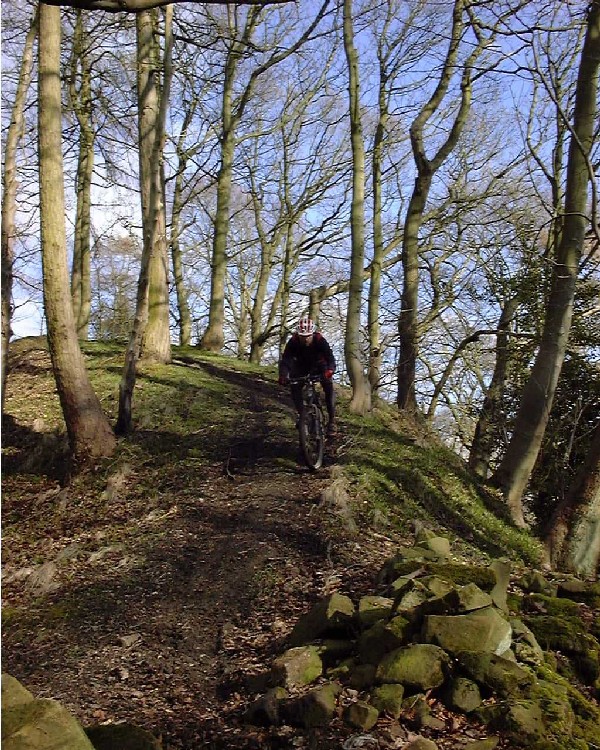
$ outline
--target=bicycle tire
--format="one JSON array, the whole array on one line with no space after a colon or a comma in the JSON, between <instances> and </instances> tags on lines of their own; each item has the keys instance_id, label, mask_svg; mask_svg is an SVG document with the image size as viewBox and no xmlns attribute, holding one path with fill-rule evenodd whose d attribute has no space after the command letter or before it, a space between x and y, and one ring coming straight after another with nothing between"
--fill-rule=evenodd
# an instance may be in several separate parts
<instances>
[{"instance_id":1,"label":"bicycle tire","mask_svg":"<svg viewBox=\"0 0 600 750\"><path fill-rule=\"evenodd\" d=\"M320 411L316 405L311 405L302 409L300 416L299 429L300 445L306 463L309 469L314 471L322 467L324 455L324 430Z\"/></svg>"}]
</instances>

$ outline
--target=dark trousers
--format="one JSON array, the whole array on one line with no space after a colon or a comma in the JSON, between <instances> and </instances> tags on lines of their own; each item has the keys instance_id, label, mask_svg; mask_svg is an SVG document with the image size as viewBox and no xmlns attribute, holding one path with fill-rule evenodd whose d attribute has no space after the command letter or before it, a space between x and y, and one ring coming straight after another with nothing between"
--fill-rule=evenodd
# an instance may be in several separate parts
<instances>
[{"instance_id":1,"label":"dark trousers","mask_svg":"<svg viewBox=\"0 0 600 750\"><path fill-rule=\"evenodd\" d=\"M324 391L326 407L330 421L335 419L335 391L332 379L327 379L321 375L320 382ZM292 397L296 410L300 413L302 406L302 384L292 384L290 387ZM292 375L292 378L302 376L300 375Z\"/></svg>"}]
</instances>

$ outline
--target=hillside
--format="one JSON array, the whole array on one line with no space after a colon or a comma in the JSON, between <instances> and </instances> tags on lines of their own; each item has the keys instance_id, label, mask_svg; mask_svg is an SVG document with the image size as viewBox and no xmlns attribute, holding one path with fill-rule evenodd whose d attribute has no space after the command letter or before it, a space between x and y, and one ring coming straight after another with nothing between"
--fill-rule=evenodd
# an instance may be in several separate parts
<instances>
[{"instance_id":1,"label":"hillside","mask_svg":"<svg viewBox=\"0 0 600 750\"><path fill-rule=\"evenodd\" d=\"M285 726L260 728L242 722L243 711L261 690L261 676L283 648L297 618L319 597L337 591L355 598L375 591L379 570L401 545L412 545L416 530L424 527L449 539L455 561L488 565L493 558L509 557L515 575L539 564L540 550L536 542L491 513L498 501L473 482L461 461L422 428L401 419L391 407L381 407L366 419L347 414L344 393L340 393L340 433L328 449L326 468L311 475L298 461L297 439L288 396L277 384L274 369L176 348L172 365L146 367L138 379L134 399L135 434L120 443L116 457L62 486L64 433L44 339L24 339L13 345L3 430L3 667L37 695L59 699L86 725L127 720L162 737L164 748L337 748L358 733L338 719L315 731ZM118 345L88 344L84 346L93 385L114 422L123 351ZM458 747L459 740L487 735L478 725L449 721L446 731L434 735L439 748ZM373 732L379 747L402 747L407 737L391 720L382 719Z\"/></svg>"}]
</instances>

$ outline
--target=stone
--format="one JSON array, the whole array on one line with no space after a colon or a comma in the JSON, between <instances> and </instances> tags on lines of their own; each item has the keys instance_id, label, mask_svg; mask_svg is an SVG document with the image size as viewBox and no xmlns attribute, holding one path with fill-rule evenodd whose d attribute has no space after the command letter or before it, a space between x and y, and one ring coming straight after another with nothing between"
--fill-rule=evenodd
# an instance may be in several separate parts
<instances>
[{"instance_id":1,"label":"stone","mask_svg":"<svg viewBox=\"0 0 600 750\"><path fill-rule=\"evenodd\" d=\"M463 615L429 615L425 617L423 628L423 638L426 642L435 644L452 654L465 650L471 650L475 643L478 650L499 654L510 648L512 631L510 624L495 608L488 607Z\"/></svg>"},{"instance_id":2,"label":"stone","mask_svg":"<svg viewBox=\"0 0 600 750\"><path fill-rule=\"evenodd\" d=\"M543 720L541 708L535 701L526 700L511 701L491 707L491 720L487 723L491 729L508 732L522 743L527 740L531 740L544 737L546 733L546 728ZM481 717L485 718L486 714L484 710Z\"/></svg>"},{"instance_id":3,"label":"stone","mask_svg":"<svg viewBox=\"0 0 600 750\"><path fill-rule=\"evenodd\" d=\"M1 702L3 711L32 701L35 699L33 694L24 687L18 680L8 673L3 673L1 680Z\"/></svg>"},{"instance_id":4,"label":"stone","mask_svg":"<svg viewBox=\"0 0 600 750\"><path fill-rule=\"evenodd\" d=\"M419 690L427 690L438 687L444 682L446 668L449 662L449 657L442 649L434 645L426 644L415 644L391 652L382 659L377 669L376 676L377 681L381 683L400 683Z\"/></svg>"},{"instance_id":5,"label":"stone","mask_svg":"<svg viewBox=\"0 0 600 750\"><path fill-rule=\"evenodd\" d=\"M510 622L513 632L513 650L518 660L527 664L538 665L544 663L544 652L531 630L518 618L510 618Z\"/></svg>"},{"instance_id":6,"label":"stone","mask_svg":"<svg viewBox=\"0 0 600 750\"><path fill-rule=\"evenodd\" d=\"M157 738L147 731L134 725L124 723L120 724L99 725L86 730L88 737L93 744L94 750L112 750L115 748L121 748L129 750L161 750L162 744Z\"/></svg>"},{"instance_id":7,"label":"stone","mask_svg":"<svg viewBox=\"0 0 600 750\"><path fill-rule=\"evenodd\" d=\"M301 616L294 627L290 636L290 644L294 646L309 643L325 636L347 634L351 631L354 620L355 608L351 598L337 593L333 593L319 602L308 612Z\"/></svg>"},{"instance_id":8,"label":"stone","mask_svg":"<svg viewBox=\"0 0 600 750\"><path fill-rule=\"evenodd\" d=\"M308 685L318 678L323 673L323 666L317 646L300 646L288 650L274 660L272 667L273 684L289 688Z\"/></svg>"},{"instance_id":9,"label":"stone","mask_svg":"<svg viewBox=\"0 0 600 750\"><path fill-rule=\"evenodd\" d=\"M511 695L517 692L520 688L530 685L534 682L534 677L531 672L512 661L496 655L482 652L458 652L455 656L460 667L468 676L479 684L497 692L502 695Z\"/></svg>"},{"instance_id":10,"label":"stone","mask_svg":"<svg viewBox=\"0 0 600 750\"><path fill-rule=\"evenodd\" d=\"M317 644L317 651L324 665L328 666L336 663L353 653L356 642L345 639L326 639Z\"/></svg>"},{"instance_id":11,"label":"stone","mask_svg":"<svg viewBox=\"0 0 600 750\"><path fill-rule=\"evenodd\" d=\"M423 737L417 737L409 742L403 746L403 750L438 750L437 744L433 741Z\"/></svg>"},{"instance_id":12,"label":"stone","mask_svg":"<svg viewBox=\"0 0 600 750\"><path fill-rule=\"evenodd\" d=\"M464 747L462 750L494 750L498 745L500 738L496 736L492 736L487 738L470 742L466 745Z\"/></svg>"},{"instance_id":13,"label":"stone","mask_svg":"<svg viewBox=\"0 0 600 750\"><path fill-rule=\"evenodd\" d=\"M449 684L444 694L444 703L449 709L462 712L466 714L478 708L482 704L482 699L478 685L472 680L462 677L455 677Z\"/></svg>"},{"instance_id":14,"label":"stone","mask_svg":"<svg viewBox=\"0 0 600 750\"><path fill-rule=\"evenodd\" d=\"M313 689L301 697L280 702L280 716L292 725L309 728L327 725L334 716L336 707L337 697L341 691L341 687L335 683L330 683Z\"/></svg>"},{"instance_id":15,"label":"stone","mask_svg":"<svg viewBox=\"0 0 600 750\"><path fill-rule=\"evenodd\" d=\"M371 626L376 622L390 616L394 602L393 599L377 596L362 596L359 602L357 615L359 624L361 628L365 629Z\"/></svg>"},{"instance_id":16,"label":"stone","mask_svg":"<svg viewBox=\"0 0 600 750\"><path fill-rule=\"evenodd\" d=\"M405 690L403 685L399 684L384 684L373 689L371 693L371 702L380 712L384 712L396 719L400 716L402 710L402 706Z\"/></svg>"},{"instance_id":17,"label":"stone","mask_svg":"<svg viewBox=\"0 0 600 750\"><path fill-rule=\"evenodd\" d=\"M450 556L450 542L446 537L435 536L430 538L421 545L433 553L440 558L446 558Z\"/></svg>"},{"instance_id":18,"label":"stone","mask_svg":"<svg viewBox=\"0 0 600 750\"><path fill-rule=\"evenodd\" d=\"M385 654L405 644L412 630L411 624L403 616L396 616L387 622L383 621L378 621L370 628L362 633L357 642L358 651L361 661L366 663L377 664Z\"/></svg>"},{"instance_id":19,"label":"stone","mask_svg":"<svg viewBox=\"0 0 600 750\"><path fill-rule=\"evenodd\" d=\"M346 707L343 716L344 720L352 726L362 730L367 731L373 727L379 718L379 713L376 707L360 700Z\"/></svg>"},{"instance_id":20,"label":"stone","mask_svg":"<svg viewBox=\"0 0 600 750\"><path fill-rule=\"evenodd\" d=\"M360 690L371 688L375 680L376 666L372 664L359 664L352 668L349 676L348 683L351 687Z\"/></svg>"},{"instance_id":21,"label":"stone","mask_svg":"<svg viewBox=\"0 0 600 750\"><path fill-rule=\"evenodd\" d=\"M82 728L68 711L56 701L48 699L35 699L30 701L16 704L11 708L2 707L2 750L95 750Z\"/></svg>"},{"instance_id":22,"label":"stone","mask_svg":"<svg viewBox=\"0 0 600 750\"><path fill-rule=\"evenodd\" d=\"M247 723L262 726L277 725L279 722L279 703L289 695L283 687L277 687L268 691L265 695L258 698L249 706L244 715L244 721Z\"/></svg>"},{"instance_id":23,"label":"stone","mask_svg":"<svg viewBox=\"0 0 600 750\"><path fill-rule=\"evenodd\" d=\"M495 606L508 613L507 595L510 579L511 565L509 561L497 559L492 562L489 567L493 572L495 576L496 582L490 594Z\"/></svg>"}]
</instances>

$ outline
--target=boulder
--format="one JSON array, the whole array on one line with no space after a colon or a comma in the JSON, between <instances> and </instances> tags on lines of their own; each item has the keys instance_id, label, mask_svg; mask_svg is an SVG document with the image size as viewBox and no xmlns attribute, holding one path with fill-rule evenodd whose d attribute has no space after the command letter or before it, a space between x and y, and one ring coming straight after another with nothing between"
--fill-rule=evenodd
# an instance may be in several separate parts
<instances>
[{"instance_id":1,"label":"boulder","mask_svg":"<svg viewBox=\"0 0 600 750\"><path fill-rule=\"evenodd\" d=\"M360 700L346 707L343 716L344 720L352 726L361 730L367 731L373 727L379 718L379 713L376 707Z\"/></svg>"},{"instance_id":2,"label":"boulder","mask_svg":"<svg viewBox=\"0 0 600 750\"><path fill-rule=\"evenodd\" d=\"M267 692L265 695L260 697L250 704L243 717L246 723L262 726L277 725L279 722L279 706L281 701L287 698L288 694L284 688L280 687L275 687Z\"/></svg>"},{"instance_id":3,"label":"boulder","mask_svg":"<svg viewBox=\"0 0 600 750\"><path fill-rule=\"evenodd\" d=\"M3 706L2 715L2 750L94 750L93 746L82 728L71 714L58 702L48 699L34 699L27 702L21 702L9 708Z\"/></svg>"},{"instance_id":4,"label":"boulder","mask_svg":"<svg viewBox=\"0 0 600 750\"><path fill-rule=\"evenodd\" d=\"M460 668L472 679L481 685L504 696L516 694L522 688L532 684L534 680L533 674L513 661L496 655L482 652L459 652L455 655Z\"/></svg>"},{"instance_id":5,"label":"boulder","mask_svg":"<svg viewBox=\"0 0 600 750\"><path fill-rule=\"evenodd\" d=\"M293 725L308 728L328 725L335 713L337 698L342 688L336 683L330 683L313 689L301 697L282 701L279 706L281 718Z\"/></svg>"},{"instance_id":6,"label":"boulder","mask_svg":"<svg viewBox=\"0 0 600 750\"><path fill-rule=\"evenodd\" d=\"M449 709L465 713L469 713L480 707L482 702L482 698L477 683L469 679L462 677L456 677L450 681L444 693L443 698L444 703Z\"/></svg>"},{"instance_id":7,"label":"boulder","mask_svg":"<svg viewBox=\"0 0 600 750\"><path fill-rule=\"evenodd\" d=\"M274 660L272 667L272 679L274 684L288 688L301 687L309 684L322 675L323 667L317 646L300 646L288 650Z\"/></svg>"},{"instance_id":8,"label":"boulder","mask_svg":"<svg viewBox=\"0 0 600 750\"><path fill-rule=\"evenodd\" d=\"M386 622L380 620L370 628L362 633L357 643L360 660L366 663L377 664L386 653L405 645L412 630L411 624L403 616L397 616Z\"/></svg>"},{"instance_id":9,"label":"boulder","mask_svg":"<svg viewBox=\"0 0 600 750\"><path fill-rule=\"evenodd\" d=\"M418 690L427 690L438 687L444 682L446 669L449 662L449 657L442 649L434 645L426 644L415 644L410 646L394 650L382 659L377 669L376 680L381 683L399 683Z\"/></svg>"},{"instance_id":10,"label":"boulder","mask_svg":"<svg viewBox=\"0 0 600 750\"><path fill-rule=\"evenodd\" d=\"M368 628L378 621L386 618L390 616L394 602L393 599L377 596L362 596L359 602L357 616L360 627L364 629Z\"/></svg>"},{"instance_id":11,"label":"boulder","mask_svg":"<svg viewBox=\"0 0 600 750\"><path fill-rule=\"evenodd\" d=\"M159 740L146 730L134 725L125 723L119 724L99 725L86 730L88 737L91 741L95 750L114 750L118 748L125 750L161 750L162 744Z\"/></svg>"},{"instance_id":12,"label":"boulder","mask_svg":"<svg viewBox=\"0 0 600 750\"><path fill-rule=\"evenodd\" d=\"M512 630L509 622L492 606L462 615L429 615L425 617L423 628L423 638L426 642L437 644L453 655L459 651L472 649L475 643L478 650L499 654L510 648Z\"/></svg>"},{"instance_id":13,"label":"boulder","mask_svg":"<svg viewBox=\"0 0 600 750\"><path fill-rule=\"evenodd\" d=\"M404 695L404 686L400 684L384 684L373 689L371 693L371 702L380 712L384 712L397 719L401 714Z\"/></svg>"},{"instance_id":14,"label":"boulder","mask_svg":"<svg viewBox=\"0 0 600 750\"><path fill-rule=\"evenodd\" d=\"M351 632L354 620L355 608L351 599L338 593L334 593L319 602L308 612L299 618L290 635L290 644L295 647L328 636L346 635Z\"/></svg>"}]
</instances>

